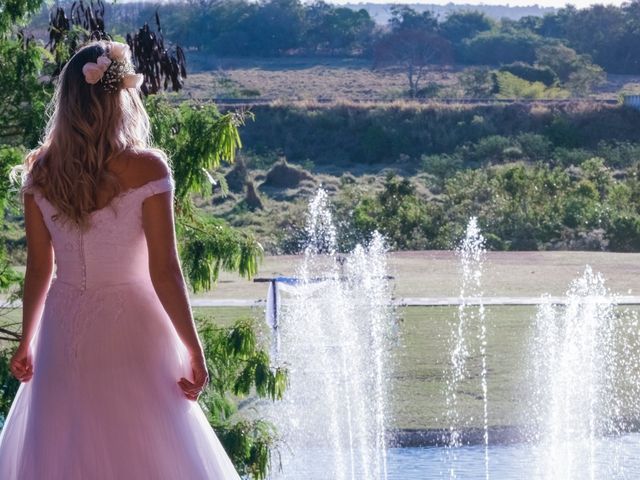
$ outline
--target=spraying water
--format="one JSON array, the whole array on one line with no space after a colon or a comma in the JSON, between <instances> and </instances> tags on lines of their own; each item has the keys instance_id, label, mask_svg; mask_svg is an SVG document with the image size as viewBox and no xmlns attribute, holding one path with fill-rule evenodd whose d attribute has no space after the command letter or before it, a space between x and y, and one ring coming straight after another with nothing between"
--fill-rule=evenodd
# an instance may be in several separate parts
<instances>
[{"instance_id":1,"label":"spraying water","mask_svg":"<svg viewBox=\"0 0 640 480\"><path fill-rule=\"evenodd\" d=\"M478 377L482 394L482 421L484 450L484 469L485 479L489 478L488 390L487 379L486 348L487 347L485 312L482 300L483 295L481 281L486 252L484 246L485 239L481 234L475 217L472 217L467 226L465 237L457 250L461 271L460 303L456 322L451 322L451 335L449 340L450 368L447 373L446 401L449 426L448 450L449 478L454 479L458 478L455 466L457 456L456 449L462 446L464 431L470 427L471 420L463 415L463 403L466 399L462 398L463 392L475 391L477 386L468 384L473 377ZM480 357L479 372L474 370L470 363L470 357ZM476 338L477 342L469 342L472 337Z\"/></svg>"},{"instance_id":2,"label":"spraying water","mask_svg":"<svg viewBox=\"0 0 640 480\"><path fill-rule=\"evenodd\" d=\"M538 475L542 478L584 479L625 478L614 449L604 463L597 453L606 436L618 435L629 429L624 418L637 408L638 379L637 373L637 352L633 352L638 335L631 330L637 327L637 320L631 312L616 307L616 298L609 292L601 275L587 266L583 275L572 282L567 293L567 304L561 306L546 304L540 306L537 313L531 352L535 390L532 396L532 417L536 422L532 438L539 446Z\"/></svg>"},{"instance_id":3,"label":"spraying water","mask_svg":"<svg viewBox=\"0 0 640 480\"><path fill-rule=\"evenodd\" d=\"M387 478L386 430L388 426L388 412L387 408L391 327L392 323L391 294L388 280L385 243L377 232L367 245L357 247L343 258L337 254L336 235L325 190L320 189L309 205L306 228L307 242L295 286L281 284L282 292L287 294L287 300L281 303L278 322L280 338L278 356L288 366L290 383L283 400L273 405L269 414L277 425L285 446L281 451L282 470L271 473L273 479L296 479L375 480Z\"/></svg>"}]
</instances>

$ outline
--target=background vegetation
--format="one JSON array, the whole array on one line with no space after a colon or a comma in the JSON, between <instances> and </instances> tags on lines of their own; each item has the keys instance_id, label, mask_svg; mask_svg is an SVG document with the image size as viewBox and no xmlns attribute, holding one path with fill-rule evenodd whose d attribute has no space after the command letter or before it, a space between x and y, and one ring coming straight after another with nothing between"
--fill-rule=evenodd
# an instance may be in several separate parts
<instances>
[{"instance_id":1,"label":"background vegetation","mask_svg":"<svg viewBox=\"0 0 640 480\"><path fill-rule=\"evenodd\" d=\"M305 4L297 0L271 0L259 2L225 1L189 1L155 4L148 2L107 4L107 14L113 32L131 32L153 17L157 9L165 23L165 35L184 47L226 56L323 55L372 57L377 42L400 26L431 32L440 36L453 47L455 62L492 65L520 61L530 63L538 60L536 50L542 47L563 45L580 55L589 55L593 62L612 73L640 73L640 57L635 46L639 40L640 4L636 1L628 2L619 7L611 5L595 5L581 10L569 5L542 16L525 16L515 20L504 17L497 21L482 13L472 10L454 12L438 17L429 10L418 12L406 6L392 7L388 25L377 25L367 10L334 5L321 1ZM49 13L43 11L36 18L33 29L45 29Z\"/></svg>"},{"instance_id":2,"label":"background vegetation","mask_svg":"<svg viewBox=\"0 0 640 480\"><path fill-rule=\"evenodd\" d=\"M453 106L387 105L367 106L343 104L331 107L312 105L255 107L256 119L244 131L245 146L239 165L226 171L231 194L203 207L209 211L255 231L270 253L294 253L304 240L302 225L305 200L321 184L333 195L337 218L342 225L344 249L366 239L373 228L384 232L394 249L451 249L471 215L477 215L493 250L535 250L558 249L636 251L640 246L638 198L639 138L637 128L640 112L626 106L598 106L576 103L551 105ZM259 204L248 198L248 183L260 200Z\"/></svg>"},{"instance_id":3,"label":"background vegetation","mask_svg":"<svg viewBox=\"0 0 640 480\"><path fill-rule=\"evenodd\" d=\"M193 291L210 290L224 269L250 278L256 273L263 247L270 253L297 253L305 240L303 225L307 199L321 185L332 195L343 250L367 239L374 228L384 233L393 249L450 249L471 215L478 216L491 250L581 250L640 251L639 111L614 101L640 71L640 2L634 1L619 7L599 5L580 10L568 6L543 15L496 19L472 10L441 15L400 6L392 8L385 24L376 24L368 10L292 0L270 0L262 2L196 0L169 4L106 3L107 31L119 39L160 15L169 51L184 47L188 65L200 69L194 80L190 69L186 92L163 92L147 101L157 144L173 158L180 252ZM20 294L19 266L25 263L21 208L6 175L39 140L61 51L47 49L50 5L39 0L17 0L0 9L0 186L0 204L5 216L0 236L0 290L17 298ZM199 320L213 379L202 404L241 473L262 479L278 435L270 425L246 415L247 397L278 399L286 386L286 372L271 368L251 322L241 321L217 328L208 317ZM251 106L250 112L231 110L207 101L213 96L259 98L274 90L260 78L248 85L254 70L273 75L283 72L280 91L315 99L320 90L344 97L335 103L275 101ZM19 334L16 311L3 317L0 333L6 339L0 357L0 414L6 414L18 384L5 367ZM414 410L403 418L407 427L423 412L437 416L438 412L424 408L417 395L406 397ZM424 351L443 351L438 345L420 344L406 364L410 370L424 360ZM202 72L244 58L249 66L234 78L233 69ZM86 36L89 32L70 29L61 46ZM498 364L518 364L512 349ZM405 376L412 381L432 374L423 370ZM411 339L439 338L414 330ZM331 83L337 71L346 79L341 86ZM605 94L612 103L586 101ZM517 345L506 337L491 344ZM316 69L318 63L331 64L332 70Z\"/></svg>"}]
</instances>

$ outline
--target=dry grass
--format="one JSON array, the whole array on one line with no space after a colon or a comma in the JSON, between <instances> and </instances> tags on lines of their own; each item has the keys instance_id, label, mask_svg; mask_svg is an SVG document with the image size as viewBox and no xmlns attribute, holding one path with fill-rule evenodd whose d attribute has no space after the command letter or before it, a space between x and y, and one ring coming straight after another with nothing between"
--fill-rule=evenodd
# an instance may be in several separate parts
<instances>
[{"instance_id":1,"label":"dry grass","mask_svg":"<svg viewBox=\"0 0 640 480\"><path fill-rule=\"evenodd\" d=\"M640 295L638 280L640 276L640 254L592 252L489 252L482 281L485 296L516 297L536 297L546 293L555 296L564 295L571 280L581 275L587 264L603 274L609 288L615 293L623 295ZM460 277L456 255L450 251L418 251L414 252L394 252L389 255L389 269L393 277L394 293L397 298L416 297L457 297L460 287ZM262 300L266 297L267 284L255 283L239 278L236 274L223 273L216 289L197 298L238 299ZM299 255L266 256L259 270L259 277L268 277L294 275L302 259Z\"/></svg>"},{"instance_id":2,"label":"dry grass","mask_svg":"<svg viewBox=\"0 0 640 480\"><path fill-rule=\"evenodd\" d=\"M390 101L402 98L408 87L406 72L400 67L388 67L373 71L371 61L360 59L338 58L218 58L190 52L188 60L192 72L187 80L185 90L178 95L179 99L192 98L204 101L216 98L248 98L257 97L281 100L287 102L306 100L328 99L352 101ZM439 90L438 97L457 98L464 96L457 75L467 67L461 66L445 66L435 65L430 68L420 86L437 85ZM609 74L606 83L590 96L597 99L615 99L620 91L637 91L640 87L640 77L631 75L613 75Z\"/></svg>"},{"instance_id":3,"label":"dry grass","mask_svg":"<svg viewBox=\"0 0 640 480\"><path fill-rule=\"evenodd\" d=\"M194 99L205 100L217 97L246 97L257 96L288 101L325 99L370 100L391 100L400 98L409 85L405 72L399 68L386 68L372 71L370 62L356 59L330 59L326 60L310 59L220 59L209 62L196 63L196 72L189 76L184 95ZM434 83L451 90L453 96L458 82L455 70L448 67L435 66L425 76L422 86ZM259 93L257 95L242 95L243 90Z\"/></svg>"}]
</instances>

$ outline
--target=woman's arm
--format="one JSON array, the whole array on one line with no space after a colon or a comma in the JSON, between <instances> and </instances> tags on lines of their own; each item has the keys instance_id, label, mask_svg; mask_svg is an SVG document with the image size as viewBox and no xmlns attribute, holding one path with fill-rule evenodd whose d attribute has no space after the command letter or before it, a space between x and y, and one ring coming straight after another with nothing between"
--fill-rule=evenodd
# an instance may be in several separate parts
<instances>
[{"instance_id":1,"label":"woman's arm","mask_svg":"<svg viewBox=\"0 0 640 480\"><path fill-rule=\"evenodd\" d=\"M22 312L22 334L20 344L10 363L12 373L21 381L27 381L31 378L33 371L29 346L32 339L43 311L44 304L53 273L54 255L50 234L32 194L24 194L24 205L25 230L27 245L27 262L23 289Z\"/></svg>"},{"instance_id":2,"label":"woman's arm","mask_svg":"<svg viewBox=\"0 0 640 480\"><path fill-rule=\"evenodd\" d=\"M188 398L195 400L208 381L208 374L202 346L199 339L192 314L187 290L178 256L174 221L172 192L165 192L149 196L144 200L142 209L143 225L148 248L150 277L158 297L171 320L180 338L190 353L193 372L193 382L183 378L178 382Z\"/></svg>"}]
</instances>

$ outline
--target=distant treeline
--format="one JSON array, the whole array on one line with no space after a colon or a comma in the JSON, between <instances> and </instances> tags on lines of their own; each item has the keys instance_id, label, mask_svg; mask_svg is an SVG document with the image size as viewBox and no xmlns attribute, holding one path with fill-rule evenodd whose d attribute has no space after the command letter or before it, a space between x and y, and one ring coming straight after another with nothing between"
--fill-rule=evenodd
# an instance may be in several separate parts
<instances>
[{"instance_id":1,"label":"distant treeline","mask_svg":"<svg viewBox=\"0 0 640 480\"><path fill-rule=\"evenodd\" d=\"M539 48L562 46L590 56L592 61L612 73L640 73L640 2L625 3L621 7L597 5L584 9L568 6L543 16L525 16L518 20L504 19L497 22L479 11L453 12L445 18L438 17L429 11L417 12L409 7L392 7L389 22L386 26L377 25L366 9L356 10L319 1L305 5L299 0L271 0L259 3L242 0L202 1L156 4L146 3L120 3L107 5L107 25L113 32L122 34L136 29L146 22L153 23L156 10L160 13L165 38L184 47L221 56L261 56L314 55L353 56L373 58L377 44L399 26L428 31L433 47L453 54L434 56L434 62L485 65L500 65L514 62L535 63ZM33 28L41 33L46 25L46 11L34 20Z\"/></svg>"},{"instance_id":2,"label":"distant treeline","mask_svg":"<svg viewBox=\"0 0 640 480\"><path fill-rule=\"evenodd\" d=\"M558 8L541 6L536 4L525 6L508 5L506 1L504 5L460 3L435 4L427 3L402 3L418 12L428 10L438 17L445 18L452 13L464 11L478 11L483 13L490 18L497 20L505 18L517 20L525 16L542 16L548 13L554 13ZM362 8L366 9L375 21L380 24L386 24L391 16L389 11L392 3L383 3L353 2L342 5L357 10Z\"/></svg>"}]
</instances>

